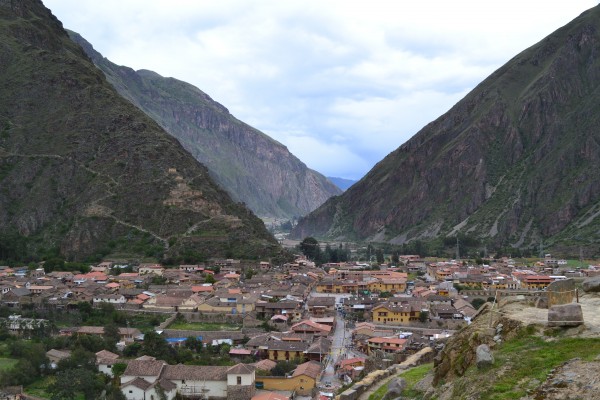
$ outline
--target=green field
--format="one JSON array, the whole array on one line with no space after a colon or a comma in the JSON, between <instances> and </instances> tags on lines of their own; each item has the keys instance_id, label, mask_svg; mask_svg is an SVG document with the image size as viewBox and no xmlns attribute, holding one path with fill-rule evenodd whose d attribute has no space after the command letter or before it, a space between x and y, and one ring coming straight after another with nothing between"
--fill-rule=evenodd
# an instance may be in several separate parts
<instances>
[{"instance_id":1,"label":"green field","mask_svg":"<svg viewBox=\"0 0 600 400\"><path fill-rule=\"evenodd\" d=\"M213 331L234 331L241 330L242 326L235 324L217 323L199 322L195 322L175 321L170 325L168 327L169 329L184 330Z\"/></svg>"}]
</instances>

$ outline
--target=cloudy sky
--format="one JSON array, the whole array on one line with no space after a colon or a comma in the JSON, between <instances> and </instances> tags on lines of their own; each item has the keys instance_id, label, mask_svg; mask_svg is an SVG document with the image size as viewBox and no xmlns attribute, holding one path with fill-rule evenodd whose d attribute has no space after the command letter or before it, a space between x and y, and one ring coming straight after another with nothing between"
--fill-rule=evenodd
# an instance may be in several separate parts
<instances>
[{"instance_id":1,"label":"cloudy sky","mask_svg":"<svg viewBox=\"0 0 600 400\"><path fill-rule=\"evenodd\" d=\"M115 63L138 69L148 69L192 83L229 109L232 114L281 142L310 167L326 175L357 179L426 124L446 111L478 83L515 55L595 5L598 1L484 0L469 1L453 0L390 1L314 0L43 0L66 27L81 34L101 53Z\"/></svg>"}]
</instances>

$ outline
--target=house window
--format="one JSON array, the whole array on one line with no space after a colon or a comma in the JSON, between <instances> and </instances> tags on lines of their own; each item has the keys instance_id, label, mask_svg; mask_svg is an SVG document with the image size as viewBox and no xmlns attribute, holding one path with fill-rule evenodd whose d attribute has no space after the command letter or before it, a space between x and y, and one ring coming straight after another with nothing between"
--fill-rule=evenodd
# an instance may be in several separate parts
<instances>
[{"instance_id":1,"label":"house window","mask_svg":"<svg viewBox=\"0 0 600 400\"><path fill-rule=\"evenodd\" d=\"M129 390L130 395L132 393L134 392L131 390Z\"/></svg>"},{"instance_id":2,"label":"house window","mask_svg":"<svg viewBox=\"0 0 600 400\"><path fill-rule=\"evenodd\" d=\"M185 380L181 380L183 381L180 383L185 384Z\"/></svg>"},{"instance_id":3,"label":"house window","mask_svg":"<svg viewBox=\"0 0 600 400\"><path fill-rule=\"evenodd\" d=\"M243 377L239 376L237 378L237 385L241 385L242 383L242 378Z\"/></svg>"}]
</instances>

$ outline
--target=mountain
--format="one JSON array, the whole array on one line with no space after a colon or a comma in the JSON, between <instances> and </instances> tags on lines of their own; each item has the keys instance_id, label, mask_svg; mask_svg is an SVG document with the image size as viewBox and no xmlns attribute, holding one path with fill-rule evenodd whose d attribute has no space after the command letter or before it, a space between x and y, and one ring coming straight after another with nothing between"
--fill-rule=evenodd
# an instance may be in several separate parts
<instances>
[{"instance_id":1,"label":"mountain","mask_svg":"<svg viewBox=\"0 0 600 400\"><path fill-rule=\"evenodd\" d=\"M226 108L192 85L173 78L165 78L154 72L146 70L135 71L128 67L116 65L96 51L88 42L75 32L69 32L72 39L80 45L120 94L147 114L172 135L198 160L207 166L213 177L235 200L243 202L259 216L287 218L304 215L321 205L331 196L340 194L341 190L316 171L309 169L284 146L261 132L233 117Z\"/></svg>"},{"instance_id":2,"label":"mountain","mask_svg":"<svg viewBox=\"0 0 600 400\"><path fill-rule=\"evenodd\" d=\"M23 258L46 254L59 254L74 260L100 257L109 253L120 253L135 256L159 256L199 259L211 256L255 258L275 254L280 248L261 221L242 205L235 202L213 182L207 170L155 122L118 94L78 45L69 38L61 24L39 0L0 1L0 259Z\"/></svg>"},{"instance_id":3,"label":"mountain","mask_svg":"<svg viewBox=\"0 0 600 400\"><path fill-rule=\"evenodd\" d=\"M336 177L326 177L339 188L343 191L347 190L350 187L358 181L354 180Z\"/></svg>"},{"instance_id":4,"label":"mountain","mask_svg":"<svg viewBox=\"0 0 600 400\"><path fill-rule=\"evenodd\" d=\"M600 36L600 7L595 7L515 57L488 77L446 113L420 130L417 134L378 163L369 173L342 195L331 199L300 222L291 234L297 238L311 235L319 237L363 239L401 244L417 239L431 239L460 234L474 237L489 243L524 248L536 248L543 239L544 245L575 249L580 245L596 249L600 238L600 147Z\"/></svg>"}]
</instances>

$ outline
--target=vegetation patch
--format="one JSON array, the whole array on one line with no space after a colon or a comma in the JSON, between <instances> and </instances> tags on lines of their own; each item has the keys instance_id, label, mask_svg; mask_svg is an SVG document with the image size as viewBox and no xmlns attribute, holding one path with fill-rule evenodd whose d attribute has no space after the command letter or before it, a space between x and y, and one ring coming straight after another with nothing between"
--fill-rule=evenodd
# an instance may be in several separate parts
<instances>
[{"instance_id":1,"label":"vegetation patch","mask_svg":"<svg viewBox=\"0 0 600 400\"><path fill-rule=\"evenodd\" d=\"M4 370L12 368L18 361L17 359L7 358L0 358L0 370Z\"/></svg>"},{"instance_id":2,"label":"vegetation patch","mask_svg":"<svg viewBox=\"0 0 600 400\"><path fill-rule=\"evenodd\" d=\"M182 330L212 331L234 331L241 330L242 326L235 324L219 323L199 322L174 321L169 327L169 329Z\"/></svg>"},{"instance_id":3,"label":"vegetation patch","mask_svg":"<svg viewBox=\"0 0 600 400\"><path fill-rule=\"evenodd\" d=\"M527 395L530 390L546 380L548 375L553 369L574 358L580 358L585 361L594 360L600 353L600 341L596 339L582 338L555 338L548 340L538 336L534 336L532 332L524 329L521 333L520 337L506 342L497 348L494 354L495 360L494 364L489 370L481 371L472 366L468 369L464 376L455 380L452 399L464 398L466 392L477 392L480 400L494 400L519 399Z\"/></svg>"},{"instance_id":4,"label":"vegetation patch","mask_svg":"<svg viewBox=\"0 0 600 400\"><path fill-rule=\"evenodd\" d=\"M406 382L406 388L402 391L402 396L413 399L419 399L422 393L414 389L414 386L428 374L433 368L433 363L428 363L406 370L396 376L403 378ZM389 383L386 383L379 387L374 393L369 396L369 400L378 400L382 399L388 391Z\"/></svg>"}]
</instances>

